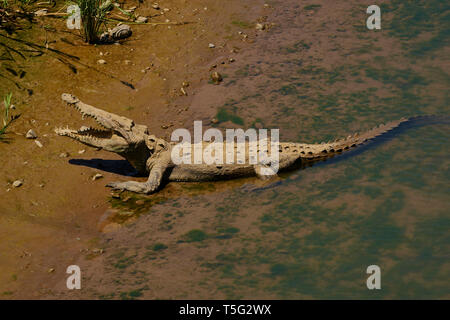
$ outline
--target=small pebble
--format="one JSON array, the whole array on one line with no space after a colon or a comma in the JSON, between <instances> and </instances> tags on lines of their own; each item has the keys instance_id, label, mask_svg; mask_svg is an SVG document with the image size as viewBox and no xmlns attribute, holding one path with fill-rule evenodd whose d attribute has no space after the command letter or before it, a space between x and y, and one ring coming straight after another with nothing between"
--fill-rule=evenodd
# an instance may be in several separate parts
<instances>
[{"instance_id":1,"label":"small pebble","mask_svg":"<svg viewBox=\"0 0 450 320\"><path fill-rule=\"evenodd\" d=\"M265 30L265 24L257 23L256 25L256 29L260 31Z\"/></svg>"},{"instance_id":2,"label":"small pebble","mask_svg":"<svg viewBox=\"0 0 450 320\"><path fill-rule=\"evenodd\" d=\"M103 175L98 173L96 174L92 177L92 179L93 181L103 178Z\"/></svg>"},{"instance_id":3,"label":"small pebble","mask_svg":"<svg viewBox=\"0 0 450 320\"><path fill-rule=\"evenodd\" d=\"M36 139L37 137L37 135L33 129L30 129L26 134L26 138L29 139Z\"/></svg>"},{"instance_id":4,"label":"small pebble","mask_svg":"<svg viewBox=\"0 0 450 320\"><path fill-rule=\"evenodd\" d=\"M65 152L62 153L58 156L61 158L65 158L69 157L69 153Z\"/></svg>"},{"instance_id":5,"label":"small pebble","mask_svg":"<svg viewBox=\"0 0 450 320\"><path fill-rule=\"evenodd\" d=\"M221 75L217 72L213 72L211 75L211 79L212 79L214 83L218 85L223 79Z\"/></svg>"},{"instance_id":6,"label":"small pebble","mask_svg":"<svg viewBox=\"0 0 450 320\"><path fill-rule=\"evenodd\" d=\"M41 9L34 12L35 17L36 16L44 16L48 13L48 9Z\"/></svg>"},{"instance_id":7,"label":"small pebble","mask_svg":"<svg viewBox=\"0 0 450 320\"><path fill-rule=\"evenodd\" d=\"M36 145L40 148L44 147L43 146L41 142L37 140L34 141Z\"/></svg>"},{"instance_id":8,"label":"small pebble","mask_svg":"<svg viewBox=\"0 0 450 320\"><path fill-rule=\"evenodd\" d=\"M140 16L136 19L136 22L141 23L147 23L148 21L148 17Z\"/></svg>"},{"instance_id":9,"label":"small pebble","mask_svg":"<svg viewBox=\"0 0 450 320\"><path fill-rule=\"evenodd\" d=\"M17 188L23 185L23 181L21 180L17 180L13 182L12 185L13 187Z\"/></svg>"},{"instance_id":10,"label":"small pebble","mask_svg":"<svg viewBox=\"0 0 450 320\"><path fill-rule=\"evenodd\" d=\"M215 48L215 45L213 43L209 43L209 48Z\"/></svg>"},{"instance_id":11,"label":"small pebble","mask_svg":"<svg viewBox=\"0 0 450 320\"><path fill-rule=\"evenodd\" d=\"M106 64L106 61L102 59L101 59L96 62L99 64Z\"/></svg>"},{"instance_id":12,"label":"small pebble","mask_svg":"<svg viewBox=\"0 0 450 320\"><path fill-rule=\"evenodd\" d=\"M81 150L79 150L78 153L81 154L85 153L85 149Z\"/></svg>"}]
</instances>

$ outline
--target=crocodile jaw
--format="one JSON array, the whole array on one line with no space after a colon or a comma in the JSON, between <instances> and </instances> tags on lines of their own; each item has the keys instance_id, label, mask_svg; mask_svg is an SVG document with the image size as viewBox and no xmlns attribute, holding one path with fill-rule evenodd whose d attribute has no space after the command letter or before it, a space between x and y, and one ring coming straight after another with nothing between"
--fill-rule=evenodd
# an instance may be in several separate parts
<instances>
[{"instance_id":1,"label":"crocodile jaw","mask_svg":"<svg viewBox=\"0 0 450 320\"><path fill-rule=\"evenodd\" d=\"M81 102L78 98L70 94L64 93L62 96L62 100L66 102L70 106L74 108L81 113L83 117L90 117L94 119L98 124L107 129L115 130L124 133L129 132L134 126L134 121L125 117L120 116L94 107Z\"/></svg>"},{"instance_id":2,"label":"crocodile jaw","mask_svg":"<svg viewBox=\"0 0 450 320\"><path fill-rule=\"evenodd\" d=\"M89 146L96 148L100 148L110 152L121 153L126 152L129 147L128 142L124 138L110 130L101 130L90 127L83 127L78 130L75 130L67 128L56 128L55 131L58 135L62 136L66 136L78 141Z\"/></svg>"},{"instance_id":3,"label":"crocodile jaw","mask_svg":"<svg viewBox=\"0 0 450 320\"><path fill-rule=\"evenodd\" d=\"M66 136L92 147L97 148L101 148L108 151L118 153L126 152L132 143L134 122L130 119L116 115L83 103L73 95L64 93L61 98L69 105L81 113L83 121L87 117L95 120L101 129L83 126L78 130L68 128L56 128L55 131L58 135Z\"/></svg>"}]
</instances>

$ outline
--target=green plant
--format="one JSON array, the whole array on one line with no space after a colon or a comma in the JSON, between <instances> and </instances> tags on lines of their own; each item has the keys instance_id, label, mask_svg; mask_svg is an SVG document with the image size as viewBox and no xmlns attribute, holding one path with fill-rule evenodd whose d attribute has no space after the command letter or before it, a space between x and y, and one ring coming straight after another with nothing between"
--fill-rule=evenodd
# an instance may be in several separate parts
<instances>
[{"instance_id":1,"label":"green plant","mask_svg":"<svg viewBox=\"0 0 450 320\"><path fill-rule=\"evenodd\" d=\"M10 114L12 93L8 93L4 98L4 106L5 110L4 110L2 122L2 126L0 130L0 139L2 139L2 135L6 132L6 130L11 123L14 119L14 117L10 117Z\"/></svg>"},{"instance_id":2,"label":"green plant","mask_svg":"<svg viewBox=\"0 0 450 320\"><path fill-rule=\"evenodd\" d=\"M83 28L83 34L86 42L93 44L97 42L99 35L101 26L105 24L106 14L113 9L113 5L111 0L75 0L75 3L79 6L80 10L81 19Z\"/></svg>"}]
</instances>

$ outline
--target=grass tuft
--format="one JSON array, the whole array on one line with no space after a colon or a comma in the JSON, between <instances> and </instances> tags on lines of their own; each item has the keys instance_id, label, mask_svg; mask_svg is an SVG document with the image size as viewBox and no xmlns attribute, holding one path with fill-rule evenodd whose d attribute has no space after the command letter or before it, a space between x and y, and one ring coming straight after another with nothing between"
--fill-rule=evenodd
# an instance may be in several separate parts
<instances>
[{"instance_id":1,"label":"grass tuft","mask_svg":"<svg viewBox=\"0 0 450 320\"><path fill-rule=\"evenodd\" d=\"M80 10L81 18L82 22L83 34L86 42L93 44L98 41L100 32L100 28L105 24L106 14L113 9L113 5L111 0L75 0L75 3L79 6Z\"/></svg>"}]
</instances>

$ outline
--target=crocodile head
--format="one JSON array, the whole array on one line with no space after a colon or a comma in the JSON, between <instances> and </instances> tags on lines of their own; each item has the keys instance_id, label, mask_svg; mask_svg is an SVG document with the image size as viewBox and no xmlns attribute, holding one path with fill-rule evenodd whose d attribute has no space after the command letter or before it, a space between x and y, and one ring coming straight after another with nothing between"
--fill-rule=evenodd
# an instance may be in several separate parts
<instances>
[{"instance_id":1,"label":"crocodile head","mask_svg":"<svg viewBox=\"0 0 450 320\"><path fill-rule=\"evenodd\" d=\"M145 163L150 156L151 152L145 143L148 137L148 126L135 124L133 120L93 107L82 102L73 95L64 93L61 98L70 106L74 108L82 114L82 119L89 118L93 118L100 128L96 128L89 126L83 126L77 130L68 128L56 128L55 131L58 135L69 137L91 147L117 153L124 157L140 172L145 171Z\"/></svg>"}]
</instances>

